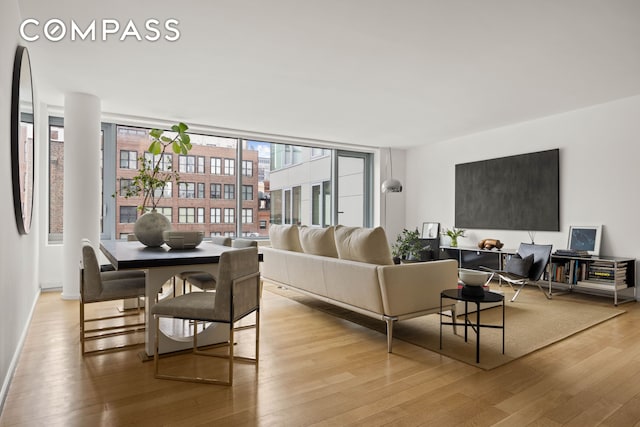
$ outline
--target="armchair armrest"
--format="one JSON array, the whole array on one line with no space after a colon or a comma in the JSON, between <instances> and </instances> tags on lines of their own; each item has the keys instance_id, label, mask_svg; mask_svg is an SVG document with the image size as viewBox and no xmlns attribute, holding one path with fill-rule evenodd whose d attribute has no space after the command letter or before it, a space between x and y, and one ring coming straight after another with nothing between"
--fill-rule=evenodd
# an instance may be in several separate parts
<instances>
[{"instance_id":1,"label":"armchair armrest","mask_svg":"<svg viewBox=\"0 0 640 427\"><path fill-rule=\"evenodd\" d=\"M384 311L387 316L399 317L430 310L439 309L440 303L440 294L443 290L457 287L457 263L454 259L429 262L382 266L378 266L378 276L380 284Z\"/></svg>"}]
</instances>

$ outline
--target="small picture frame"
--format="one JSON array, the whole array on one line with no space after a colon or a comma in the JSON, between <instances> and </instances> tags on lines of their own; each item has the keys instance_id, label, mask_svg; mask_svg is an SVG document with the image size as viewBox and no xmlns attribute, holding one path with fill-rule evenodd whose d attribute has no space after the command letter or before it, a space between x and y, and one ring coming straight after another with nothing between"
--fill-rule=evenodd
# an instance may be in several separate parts
<instances>
[{"instance_id":1,"label":"small picture frame","mask_svg":"<svg viewBox=\"0 0 640 427\"><path fill-rule=\"evenodd\" d=\"M590 226L578 226L574 225L569 227L568 250L585 251L590 255L599 256L600 251L601 233L602 225Z\"/></svg>"},{"instance_id":2,"label":"small picture frame","mask_svg":"<svg viewBox=\"0 0 640 427\"><path fill-rule=\"evenodd\" d=\"M424 222L422 228L421 239L434 239L439 238L440 230L440 223L436 222Z\"/></svg>"}]
</instances>

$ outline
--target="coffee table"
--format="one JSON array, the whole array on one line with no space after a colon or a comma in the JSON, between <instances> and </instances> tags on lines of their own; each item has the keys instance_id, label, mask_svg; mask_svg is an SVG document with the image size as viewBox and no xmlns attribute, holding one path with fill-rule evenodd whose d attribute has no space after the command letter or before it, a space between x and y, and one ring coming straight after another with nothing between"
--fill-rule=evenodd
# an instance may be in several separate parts
<instances>
[{"instance_id":1,"label":"coffee table","mask_svg":"<svg viewBox=\"0 0 640 427\"><path fill-rule=\"evenodd\" d=\"M456 322L456 318L452 316L452 322L443 322L443 299L451 299L464 302L465 306L464 338L466 343L468 338L467 330L469 326L475 332L477 337L476 342L476 363L480 362L480 332L481 328L493 328L502 330L502 354L504 354L505 344L504 332L505 318L505 312L504 295L485 290L483 296L472 296L466 295L462 292L462 288L457 289L448 289L441 292L440 297L440 349L442 349L442 325L453 325L455 331ZM480 321L480 304L485 303L496 303L502 301L502 325L496 325L482 324ZM476 320L475 324L469 320L468 309L468 303L476 303Z\"/></svg>"}]
</instances>

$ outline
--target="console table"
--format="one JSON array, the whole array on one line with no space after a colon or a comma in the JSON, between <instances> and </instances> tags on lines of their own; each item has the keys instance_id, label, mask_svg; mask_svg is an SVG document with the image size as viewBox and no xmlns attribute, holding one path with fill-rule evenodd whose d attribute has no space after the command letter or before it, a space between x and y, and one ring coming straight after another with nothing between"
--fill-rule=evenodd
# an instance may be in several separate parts
<instances>
[{"instance_id":1,"label":"console table","mask_svg":"<svg viewBox=\"0 0 640 427\"><path fill-rule=\"evenodd\" d=\"M457 260L460 268L474 269L478 270L482 266L495 270L503 270L506 263L509 257L517 252L516 250L507 250L503 249L499 250L496 249L490 250L468 247L464 248L460 247L440 246L439 259L453 259Z\"/></svg>"},{"instance_id":2,"label":"console table","mask_svg":"<svg viewBox=\"0 0 640 427\"><path fill-rule=\"evenodd\" d=\"M614 305L621 303L635 301L637 294L635 284L635 259L631 258L608 256L597 256L585 257L562 254L551 254L550 265L548 274L549 294L552 295L552 285L563 286L570 292L575 290L587 293L613 295ZM618 295L625 292L628 297L620 300ZM632 293L632 298L627 294Z\"/></svg>"}]
</instances>

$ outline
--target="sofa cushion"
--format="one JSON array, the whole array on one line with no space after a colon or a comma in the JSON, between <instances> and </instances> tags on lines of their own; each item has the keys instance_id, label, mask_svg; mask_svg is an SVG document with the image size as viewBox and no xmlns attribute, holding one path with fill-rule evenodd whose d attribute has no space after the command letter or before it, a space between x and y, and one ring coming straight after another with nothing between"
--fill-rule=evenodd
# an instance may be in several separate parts
<instances>
[{"instance_id":1,"label":"sofa cushion","mask_svg":"<svg viewBox=\"0 0 640 427\"><path fill-rule=\"evenodd\" d=\"M304 252L315 255L338 258L338 253L336 247L334 233L334 227L332 226L325 228L317 228L303 226L299 228L299 241Z\"/></svg>"},{"instance_id":2,"label":"sofa cushion","mask_svg":"<svg viewBox=\"0 0 640 427\"><path fill-rule=\"evenodd\" d=\"M335 227L335 238L337 251L340 259L344 259L374 264L381 265L392 265L393 263L386 235L382 227L370 228L338 226Z\"/></svg>"},{"instance_id":3,"label":"sofa cushion","mask_svg":"<svg viewBox=\"0 0 640 427\"><path fill-rule=\"evenodd\" d=\"M304 252L300 244L298 226L294 225L285 225L271 224L269 230L269 234L271 245L273 248L298 252Z\"/></svg>"}]
</instances>

